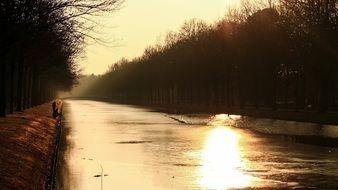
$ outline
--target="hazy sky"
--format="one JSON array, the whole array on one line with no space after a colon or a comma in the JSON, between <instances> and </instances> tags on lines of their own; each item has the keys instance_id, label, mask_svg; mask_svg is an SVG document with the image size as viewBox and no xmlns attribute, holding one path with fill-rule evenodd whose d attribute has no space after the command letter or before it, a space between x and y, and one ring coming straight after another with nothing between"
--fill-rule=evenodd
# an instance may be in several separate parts
<instances>
[{"instance_id":1,"label":"hazy sky","mask_svg":"<svg viewBox=\"0 0 338 190\"><path fill-rule=\"evenodd\" d=\"M169 31L174 30L178 30L185 20L189 20L193 18L201 19L208 22L213 22L223 17L228 7L236 3L240 0L126 0L121 10L112 14L94 18L99 24L94 35L105 41L109 41L108 45L116 47L110 47L95 43L92 43L86 46L84 57L79 62L85 74L101 74L105 72L110 65L124 57L129 58L140 56L146 47L155 43Z\"/></svg>"}]
</instances>

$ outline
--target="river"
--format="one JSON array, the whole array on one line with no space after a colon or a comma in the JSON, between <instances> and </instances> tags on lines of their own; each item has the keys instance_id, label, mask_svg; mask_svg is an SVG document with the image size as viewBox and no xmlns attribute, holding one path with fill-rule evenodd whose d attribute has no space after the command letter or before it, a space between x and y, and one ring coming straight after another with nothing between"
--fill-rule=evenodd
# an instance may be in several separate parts
<instances>
[{"instance_id":1,"label":"river","mask_svg":"<svg viewBox=\"0 0 338 190\"><path fill-rule=\"evenodd\" d=\"M194 115L171 115L140 107L87 100L66 100L63 107L64 116L62 124L62 135L59 155L57 177L57 190L87 190L114 189L133 190L137 189L152 190L161 190L176 189L180 190L271 189L300 189L307 188L330 189L338 189L338 150L334 140L338 135L337 126L330 126L326 128L316 125L305 126L295 122L267 121L263 119L247 120L239 116L230 116L223 114L213 116L204 114ZM326 142L329 136L329 144L322 146L315 142ZM254 127L248 127L248 122L255 123ZM319 131L321 136L318 141L316 136Z\"/></svg>"}]
</instances>

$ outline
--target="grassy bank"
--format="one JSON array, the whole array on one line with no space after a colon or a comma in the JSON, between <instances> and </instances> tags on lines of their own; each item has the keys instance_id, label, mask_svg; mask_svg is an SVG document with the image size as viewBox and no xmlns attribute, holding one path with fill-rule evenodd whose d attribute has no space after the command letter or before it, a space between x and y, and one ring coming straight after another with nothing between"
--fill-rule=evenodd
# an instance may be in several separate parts
<instances>
[{"instance_id":1,"label":"grassy bank","mask_svg":"<svg viewBox=\"0 0 338 190\"><path fill-rule=\"evenodd\" d=\"M9 115L5 118L0 118L0 182L0 189L23 189L27 190L34 189L47 189L47 184L51 174L52 161L55 138L56 138L57 121L51 117L52 114L51 103L48 103L20 112Z\"/></svg>"}]
</instances>

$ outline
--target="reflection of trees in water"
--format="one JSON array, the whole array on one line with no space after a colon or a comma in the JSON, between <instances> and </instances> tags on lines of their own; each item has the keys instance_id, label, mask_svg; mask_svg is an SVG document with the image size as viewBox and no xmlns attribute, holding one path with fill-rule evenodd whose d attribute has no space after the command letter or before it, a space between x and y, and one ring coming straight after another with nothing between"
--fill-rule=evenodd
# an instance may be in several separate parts
<instances>
[{"instance_id":1,"label":"reflection of trees in water","mask_svg":"<svg viewBox=\"0 0 338 190\"><path fill-rule=\"evenodd\" d=\"M76 189L79 185L77 184L78 180L72 180L77 176L72 176L72 174L75 175L70 171L71 169L68 161L70 156L70 154L69 156L71 149L76 146L74 146L74 141L73 141L67 138L71 132L71 128L72 127L67 124L67 118L71 119L70 115L66 114L63 119L60 137L59 146L59 150L57 162L56 178L56 182L55 183L56 189L64 189L66 190L74 188ZM63 113L68 113L69 106L66 102L64 105L66 111Z\"/></svg>"}]
</instances>

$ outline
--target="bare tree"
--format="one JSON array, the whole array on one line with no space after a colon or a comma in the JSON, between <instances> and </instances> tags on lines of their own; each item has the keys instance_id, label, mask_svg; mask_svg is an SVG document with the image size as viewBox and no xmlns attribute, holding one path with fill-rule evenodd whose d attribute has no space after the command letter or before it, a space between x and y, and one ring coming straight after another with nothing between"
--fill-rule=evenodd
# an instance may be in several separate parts
<instances>
[{"instance_id":1,"label":"bare tree","mask_svg":"<svg viewBox=\"0 0 338 190\"><path fill-rule=\"evenodd\" d=\"M0 24L1 28L0 39L0 62L1 72L0 87L1 91L0 96L0 116L5 116L8 102L8 94L10 95L10 111L14 105L13 95L17 97L16 104L17 111L20 111L28 106L34 92L36 99L33 103L35 105L51 99L55 94L57 88L69 89L76 80L77 70L75 60L76 56L80 53L86 38L99 41L95 36L91 36L90 32L96 24L92 18L106 12L115 11L119 9L123 0L100 0L96 1L82 0L18 0L14 1L4 1L0 3ZM12 80L9 83L11 87L6 86L8 78ZM6 72L10 67L10 73ZM16 94L13 89L17 89ZM8 89L11 93L7 93Z\"/></svg>"}]
</instances>

